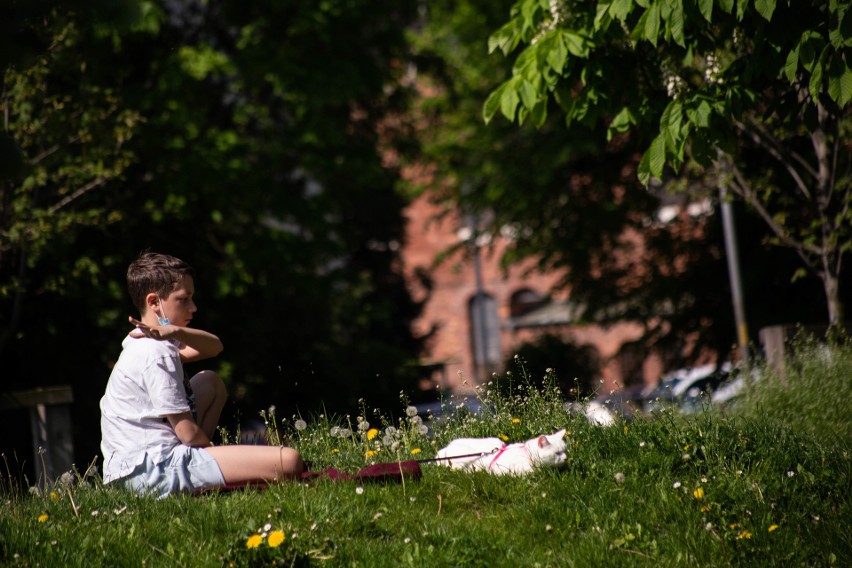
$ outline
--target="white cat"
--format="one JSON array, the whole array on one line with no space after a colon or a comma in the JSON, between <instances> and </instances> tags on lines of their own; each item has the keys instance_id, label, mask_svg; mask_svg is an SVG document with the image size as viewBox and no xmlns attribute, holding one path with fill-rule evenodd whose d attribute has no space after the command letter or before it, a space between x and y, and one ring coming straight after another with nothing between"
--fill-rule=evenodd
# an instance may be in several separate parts
<instances>
[{"instance_id":1,"label":"white cat","mask_svg":"<svg viewBox=\"0 0 852 568\"><path fill-rule=\"evenodd\" d=\"M543 435L525 442L506 445L498 438L461 438L453 440L445 447L437 452L436 462L456 470L471 471L485 471L498 475L506 474L521 475L530 473L540 466L552 467L561 465L566 459L566 445L564 439L565 429L547 436Z\"/></svg>"}]
</instances>

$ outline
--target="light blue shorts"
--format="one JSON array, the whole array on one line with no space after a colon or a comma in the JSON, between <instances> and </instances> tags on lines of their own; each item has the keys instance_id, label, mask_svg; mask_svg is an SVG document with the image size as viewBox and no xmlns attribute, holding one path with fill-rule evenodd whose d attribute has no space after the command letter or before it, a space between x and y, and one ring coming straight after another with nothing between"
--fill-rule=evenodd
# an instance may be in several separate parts
<instances>
[{"instance_id":1,"label":"light blue shorts","mask_svg":"<svg viewBox=\"0 0 852 568\"><path fill-rule=\"evenodd\" d=\"M160 463L155 463L147 454L144 462L139 465L127 476L115 481L115 484L140 494L156 495L159 499L181 492L194 492L204 489L225 486L225 480L215 459L203 449L178 445L169 457Z\"/></svg>"}]
</instances>

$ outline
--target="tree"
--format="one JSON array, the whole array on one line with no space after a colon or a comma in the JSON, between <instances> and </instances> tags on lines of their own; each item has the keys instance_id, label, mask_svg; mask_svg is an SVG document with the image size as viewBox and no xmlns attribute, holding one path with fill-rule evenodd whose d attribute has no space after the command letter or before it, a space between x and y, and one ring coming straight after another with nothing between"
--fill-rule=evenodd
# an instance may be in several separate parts
<instances>
[{"instance_id":1,"label":"tree","mask_svg":"<svg viewBox=\"0 0 852 568\"><path fill-rule=\"evenodd\" d=\"M188 259L198 272L198 325L218 332L227 349L215 362L248 418L274 404L282 415L298 411L349 411L362 399L380 406L398 403L399 391L415 388L417 341L407 326L420 307L407 295L400 264L405 199L394 190L398 172L382 163L377 132L386 113L400 105L405 93L395 88L405 45L402 31L411 15L412 3L346 2L309 6L293 2L209 3L141 2L137 18L126 24L74 10L47 9L34 27L46 49L26 65L17 61L4 72L6 127L22 166L1 180L3 212L0 239L0 323L8 339L0 354L4 390L70 382L75 392L76 447L83 463L97 451L97 405L132 309L123 285L127 263L146 247ZM37 373L28 364L39 361Z\"/></svg>"},{"instance_id":2,"label":"tree","mask_svg":"<svg viewBox=\"0 0 852 568\"><path fill-rule=\"evenodd\" d=\"M852 174L850 170L849 105L852 95L852 71L849 66L852 18L848 2L797 2L713 0L619 0L591 2L568 0L521 0L513 6L510 20L490 36L489 48L508 55L524 44L515 59L511 76L492 92L483 105L484 120L489 121L499 112L509 120L543 126L555 101L568 129L604 125L608 140L624 132L652 132L638 168L638 177L645 186L663 180L666 164L677 177L687 169L710 186L725 186L739 196L765 221L772 234L771 242L794 249L806 266L820 277L826 296L830 324L844 322L840 285L844 256L851 248L850 221L852 217Z\"/></svg>"},{"instance_id":3,"label":"tree","mask_svg":"<svg viewBox=\"0 0 852 568\"><path fill-rule=\"evenodd\" d=\"M720 226L711 207L694 216L682 214L664 223L657 219L661 193L644 191L635 174L642 148L649 142L639 131L616 133L606 142L606 123L575 123L571 130L552 112L538 129L527 120L520 128L505 121L481 122L482 104L496 81L511 74L500 59L489 55L484 38L502 19L511 4L469 0L449 2L430 2L411 37L414 82L420 91L408 113L420 144L407 158L411 171L430 173L408 181L415 190L428 189L447 209L477 212L482 231L509 246L502 260L506 266L533 260L536 270L564 275L555 291L586 307L583 323L593 322L605 325L626 320L644 324L643 352L657 351L671 367L689 364L705 350L726 354L734 340ZM821 305L814 306L808 295L816 277L778 283L761 269L770 264L784 271L791 265L786 250L769 254L743 245L747 295L756 298L750 309L753 324L778 324L778 316L798 320L821 316ZM764 233L752 224L741 227L741 236L761 239ZM686 196L664 198L685 205ZM706 192L695 199L715 196ZM773 294L765 294L770 281Z\"/></svg>"}]
</instances>

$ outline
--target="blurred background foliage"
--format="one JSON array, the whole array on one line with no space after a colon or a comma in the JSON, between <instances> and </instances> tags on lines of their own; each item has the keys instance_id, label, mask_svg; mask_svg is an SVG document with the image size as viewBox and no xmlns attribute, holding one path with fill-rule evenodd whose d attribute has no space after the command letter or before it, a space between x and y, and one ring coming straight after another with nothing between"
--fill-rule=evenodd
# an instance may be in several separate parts
<instances>
[{"instance_id":1,"label":"blurred background foliage","mask_svg":"<svg viewBox=\"0 0 852 568\"><path fill-rule=\"evenodd\" d=\"M403 279L404 209L411 197L428 188L448 209L477 214L485 231L514 237L504 263L535 256L543 269L568 269L559 287L587 306L588 318L605 323L627 318L647 322L647 347L665 348L674 360L689 340L726 352L735 341L720 225L715 210L666 225L649 223L662 200L636 182L635 169L645 141L639 132L599 145L601 131L579 136L554 118L538 129L482 120L482 101L511 72L502 57L488 55L487 38L506 20L512 2L335 0L321 3L178 0L6 0L0 22L0 110L0 389L4 392L58 384L72 384L75 445L81 463L99 452L99 402L132 310L124 285L127 263L148 248L188 260L197 270L198 325L221 336L226 350L215 362L232 392L224 423L230 427L275 404L281 417L297 412L351 412L361 404L396 409L400 391L417 392L419 354L426 338L413 336L409 325L423 306L410 298ZM808 277L789 282L797 266L792 252L765 247L766 231L745 208L737 210L750 325L826 320L819 279ZM525 351L536 364L572 368L563 342L543 340ZM0 413L3 431L24 431L25 413ZM621 237L630 232L644 236L644 253L635 258L635 243ZM22 451L14 437L4 439L3 451ZM573 364L591 376L592 356ZM404 169L432 172L426 177L402 176Z\"/></svg>"}]
</instances>

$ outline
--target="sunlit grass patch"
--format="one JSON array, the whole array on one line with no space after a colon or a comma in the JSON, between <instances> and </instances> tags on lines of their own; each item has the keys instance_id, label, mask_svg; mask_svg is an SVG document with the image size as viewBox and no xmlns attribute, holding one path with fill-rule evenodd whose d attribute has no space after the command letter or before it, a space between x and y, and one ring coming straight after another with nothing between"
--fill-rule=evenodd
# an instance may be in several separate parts
<instances>
[{"instance_id":1,"label":"sunlit grass patch","mask_svg":"<svg viewBox=\"0 0 852 568\"><path fill-rule=\"evenodd\" d=\"M349 416L305 415L282 418L267 410L265 417L272 436L298 448L315 468L334 467L351 473L372 462L431 458L450 439L467 436L499 436L513 442L565 428L569 457L562 468L542 470L523 477L496 477L484 472L462 473L425 461L421 480L392 483L314 481L281 483L262 489L175 497L159 501L104 487L96 478L81 476L67 486L41 484L34 492L4 476L0 520L0 565L89 566L93 564L167 566L459 566L582 566L851 565L852 543L849 538L851 452L763 415L700 413L689 417L670 412L601 428L564 409L562 394L552 387L535 388L517 376L502 376L477 390L481 412L470 413L455 399L446 399L462 408L438 421L422 420L404 397L393 415L360 408ZM494 388L505 380L511 388Z\"/></svg>"}]
</instances>

